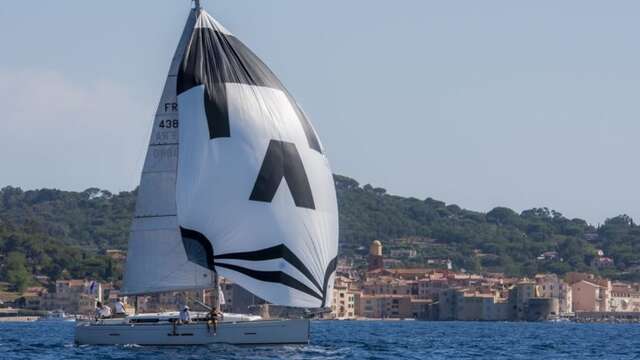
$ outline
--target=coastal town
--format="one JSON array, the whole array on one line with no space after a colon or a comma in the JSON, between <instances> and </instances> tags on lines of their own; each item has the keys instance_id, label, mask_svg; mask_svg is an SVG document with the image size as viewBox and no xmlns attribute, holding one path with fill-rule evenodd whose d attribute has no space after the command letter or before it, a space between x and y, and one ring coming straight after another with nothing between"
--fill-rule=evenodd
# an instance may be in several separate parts
<instances>
[{"instance_id":1,"label":"coastal town","mask_svg":"<svg viewBox=\"0 0 640 360\"><path fill-rule=\"evenodd\" d=\"M452 262L447 259L430 259L426 267L412 268L398 267L398 259L415 257L415 251L411 249L397 249L390 251L388 258L383 255L383 244L375 239L371 244L364 262L366 267L354 266L353 258L341 258L338 263L331 311L318 313L318 317L325 319L352 320L379 319L408 319L440 321L458 320L463 321L601 321L630 322L640 320L640 284L614 281L586 273L570 272L561 277L555 274L538 274L529 278L510 277L500 273L473 274L462 270L454 271ZM199 303L212 300L210 291L198 292L174 292L126 298L121 296L118 283L108 283L90 279L74 279L50 281L46 276L37 276L36 280L42 285L27 288L20 296L10 300L5 299L0 306L0 321L12 319L33 320L56 311L88 318L94 313L97 300L111 305L123 298L128 304L129 311L148 312L174 311L184 304L190 303L197 307ZM251 313L267 317L296 317L305 315L302 310L271 305L227 279L220 279L221 310L232 313ZM108 250L107 254L119 268L125 266L126 252L119 250Z\"/></svg>"}]
</instances>

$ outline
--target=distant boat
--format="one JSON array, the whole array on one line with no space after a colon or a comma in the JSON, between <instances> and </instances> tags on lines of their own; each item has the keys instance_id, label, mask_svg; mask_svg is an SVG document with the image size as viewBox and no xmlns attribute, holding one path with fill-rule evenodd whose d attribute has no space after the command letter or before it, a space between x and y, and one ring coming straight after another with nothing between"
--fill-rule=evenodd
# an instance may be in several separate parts
<instances>
[{"instance_id":1,"label":"distant boat","mask_svg":"<svg viewBox=\"0 0 640 360\"><path fill-rule=\"evenodd\" d=\"M129 240L127 263L122 294L130 296L175 291L218 288L217 278L220 274L272 304L304 308L330 308L337 259L338 239L338 214L334 182L326 155L315 131L303 111L268 67L246 46L208 14L197 2L191 11L172 62L155 118L137 197L136 208ZM268 320L242 315L225 314L216 332L212 331L204 314L195 313L190 324L175 326L176 313L138 315L120 319L80 322L76 328L76 342L82 344L141 344L166 345L223 343L242 344L268 344L309 343L309 319Z\"/></svg>"},{"instance_id":2,"label":"distant boat","mask_svg":"<svg viewBox=\"0 0 640 360\"><path fill-rule=\"evenodd\" d=\"M72 322L75 321L75 317L72 316L67 314L62 310L55 310L53 311L48 311L46 316L41 317L37 320L40 321L68 321Z\"/></svg>"}]
</instances>

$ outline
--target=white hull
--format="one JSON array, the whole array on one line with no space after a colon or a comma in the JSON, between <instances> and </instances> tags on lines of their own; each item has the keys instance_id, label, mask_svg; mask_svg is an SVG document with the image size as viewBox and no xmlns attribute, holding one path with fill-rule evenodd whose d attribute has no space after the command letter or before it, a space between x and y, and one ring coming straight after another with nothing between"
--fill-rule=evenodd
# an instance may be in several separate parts
<instances>
[{"instance_id":1,"label":"white hull","mask_svg":"<svg viewBox=\"0 0 640 360\"><path fill-rule=\"evenodd\" d=\"M218 324L217 333L207 327L206 323L200 323L177 325L174 332L174 324L166 323L133 324L121 323L111 324L107 323L85 322L79 322L76 327L75 340L77 344L109 345L124 344L153 345L195 345L220 343L244 345L255 344L307 344L309 340L310 320L267 320L232 322L223 322Z\"/></svg>"}]
</instances>

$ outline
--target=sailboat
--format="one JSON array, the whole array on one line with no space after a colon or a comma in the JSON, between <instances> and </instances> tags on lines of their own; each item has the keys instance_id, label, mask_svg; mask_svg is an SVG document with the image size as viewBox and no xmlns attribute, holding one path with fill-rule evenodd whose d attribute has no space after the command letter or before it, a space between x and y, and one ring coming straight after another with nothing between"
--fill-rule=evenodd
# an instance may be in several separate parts
<instances>
[{"instance_id":1,"label":"sailboat","mask_svg":"<svg viewBox=\"0 0 640 360\"><path fill-rule=\"evenodd\" d=\"M217 289L218 275L228 279L271 304L310 309L330 308L338 251L338 210L332 173L323 147L307 116L271 70L243 43L206 12L197 0L191 10L173 58L156 114L138 191L136 207L130 234L122 295L139 296L165 292ZM285 344L309 342L310 319L263 319L259 317L225 315L214 331L196 316L190 323L175 325L176 313L136 314L125 318L79 322L76 327L75 340L78 344L182 345L220 343L241 344Z\"/></svg>"}]
</instances>

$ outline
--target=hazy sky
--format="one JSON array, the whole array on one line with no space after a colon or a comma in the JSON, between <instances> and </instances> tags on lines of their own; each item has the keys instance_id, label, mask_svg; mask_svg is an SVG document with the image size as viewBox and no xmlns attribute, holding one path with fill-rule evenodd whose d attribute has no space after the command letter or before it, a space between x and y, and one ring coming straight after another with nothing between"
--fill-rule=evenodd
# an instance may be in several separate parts
<instances>
[{"instance_id":1,"label":"hazy sky","mask_svg":"<svg viewBox=\"0 0 640 360\"><path fill-rule=\"evenodd\" d=\"M274 70L309 114L325 146L335 172L386 188L392 193L423 198L428 196L483 212L500 205L520 210L541 206L551 207L570 217L582 217L595 224L623 212L640 220L640 200L638 155L640 148L640 20L640 1L415 1L329 0L320 1L280 0L201 0L209 12L247 44ZM29 189L45 187L79 190L95 186L113 191L130 190L137 185L153 116L170 61L189 9L189 0L32 1L5 0L0 7L0 186L11 185Z\"/></svg>"}]
</instances>

